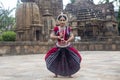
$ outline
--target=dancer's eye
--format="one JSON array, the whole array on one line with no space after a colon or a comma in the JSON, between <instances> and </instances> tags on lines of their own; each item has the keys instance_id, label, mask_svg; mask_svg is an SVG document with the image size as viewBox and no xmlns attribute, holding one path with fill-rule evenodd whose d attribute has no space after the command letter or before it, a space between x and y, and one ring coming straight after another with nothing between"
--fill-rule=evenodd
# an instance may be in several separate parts
<instances>
[{"instance_id":1,"label":"dancer's eye","mask_svg":"<svg viewBox=\"0 0 120 80\"><path fill-rule=\"evenodd\" d=\"M66 21L64 20L59 20L62 21Z\"/></svg>"}]
</instances>

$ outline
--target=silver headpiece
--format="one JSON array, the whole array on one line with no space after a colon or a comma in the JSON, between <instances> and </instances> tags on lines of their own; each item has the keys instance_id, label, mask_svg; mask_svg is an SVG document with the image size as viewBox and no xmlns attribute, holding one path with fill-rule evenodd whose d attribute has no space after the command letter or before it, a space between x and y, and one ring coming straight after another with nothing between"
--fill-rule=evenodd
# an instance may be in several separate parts
<instances>
[{"instance_id":1,"label":"silver headpiece","mask_svg":"<svg viewBox=\"0 0 120 80\"><path fill-rule=\"evenodd\" d=\"M67 15L62 12L61 13L59 16L58 14L57 21L60 21L61 18L64 18L67 23L68 19Z\"/></svg>"}]
</instances>

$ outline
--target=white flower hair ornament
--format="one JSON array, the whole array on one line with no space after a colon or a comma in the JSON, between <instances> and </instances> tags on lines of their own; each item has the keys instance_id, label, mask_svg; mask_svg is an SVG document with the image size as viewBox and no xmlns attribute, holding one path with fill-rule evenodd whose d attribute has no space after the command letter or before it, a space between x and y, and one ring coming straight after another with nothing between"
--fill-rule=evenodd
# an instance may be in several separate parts
<instances>
[{"instance_id":1,"label":"white flower hair ornament","mask_svg":"<svg viewBox=\"0 0 120 80\"><path fill-rule=\"evenodd\" d=\"M62 11L60 15L58 15L57 19L58 23L59 21L60 23L62 19L65 21L62 21L64 23L68 22L68 18L66 14L62 14L64 13Z\"/></svg>"}]
</instances>

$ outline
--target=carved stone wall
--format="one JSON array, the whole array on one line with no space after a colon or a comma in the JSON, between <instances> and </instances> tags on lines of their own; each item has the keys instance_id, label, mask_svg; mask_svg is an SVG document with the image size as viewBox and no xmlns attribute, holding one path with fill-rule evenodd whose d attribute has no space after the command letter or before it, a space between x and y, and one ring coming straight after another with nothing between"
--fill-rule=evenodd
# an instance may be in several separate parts
<instances>
[{"instance_id":1,"label":"carved stone wall","mask_svg":"<svg viewBox=\"0 0 120 80\"><path fill-rule=\"evenodd\" d=\"M31 41L33 42L28 41L24 42L25 41L21 41L19 42L0 42L0 55L15 55L30 54L45 54L48 50L54 46L54 43L47 43L43 42L45 43L39 42L35 42ZM106 41L90 42L80 42L72 43L75 48L80 51L120 51L120 37L115 39L119 39L116 41L115 40L113 41L110 40Z\"/></svg>"}]
</instances>

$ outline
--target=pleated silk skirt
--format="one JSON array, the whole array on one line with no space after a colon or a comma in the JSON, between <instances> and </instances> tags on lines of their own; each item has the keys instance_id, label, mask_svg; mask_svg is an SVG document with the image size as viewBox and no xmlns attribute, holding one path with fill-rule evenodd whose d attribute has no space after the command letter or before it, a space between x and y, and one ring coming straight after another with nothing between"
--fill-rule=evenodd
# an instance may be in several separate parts
<instances>
[{"instance_id":1,"label":"pleated silk skirt","mask_svg":"<svg viewBox=\"0 0 120 80\"><path fill-rule=\"evenodd\" d=\"M81 56L75 48L71 46L63 48L57 47L55 47L49 50L45 57L46 65L48 70L49 70L55 74L63 76L68 76L73 74L77 72L78 70L79 72L80 66L81 60L82 60Z\"/></svg>"}]
</instances>

